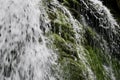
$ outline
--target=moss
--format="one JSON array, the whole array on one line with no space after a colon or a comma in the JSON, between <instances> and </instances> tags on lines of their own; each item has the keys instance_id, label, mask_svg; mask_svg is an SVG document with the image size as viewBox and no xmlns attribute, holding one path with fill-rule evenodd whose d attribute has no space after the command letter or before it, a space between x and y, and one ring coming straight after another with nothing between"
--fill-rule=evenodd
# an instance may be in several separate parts
<instances>
[{"instance_id":1,"label":"moss","mask_svg":"<svg viewBox=\"0 0 120 80\"><path fill-rule=\"evenodd\" d=\"M73 60L74 59L67 58L63 58L61 61L62 66L61 67L63 71L63 77L62 75L63 79L64 80L85 80L85 76L83 70L86 69L82 66L83 65L78 62Z\"/></svg>"},{"instance_id":2,"label":"moss","mask_svg":"<svg viewBox=\"0 0 120 80\"><path fill-rule=\"evenodd\" d=\"M79 21L81 21L81 16L79 11L73 8L69 8L68 6L68 8L71 12L74 17Z\"/></svg>"},{"instance_id":3,"label":"moss","mask_svg":"<svg viewBox=\"0 0 120 80\"><path fill-rule=\"evenodd\" d=\"M58 35L57 34L53 34L54 42L56 46L60 48L60 47L64 47L66 43L64 39Z\"/></svg>"},{"instance_id":4,"label":"moss","mask_svg":"<svg viewBox=\"0 0 120 80\"><path fill-rule=\"evenodd\" d=\"M59 54L60 52L59 57L60 55L59 60L59 64L62 59L63 61L63 58L69 58L74 60L75 58L75 57L70 55L63 51L60 51L59 49Z\"/></svg>"},{"instance_id":5,"label":"moss","mask_svg":"<svg viewBox=\"0 0 120 80\"><path fill-rule=\"evenodd\" d=\"M112 63L113 71L114 75L115 73L116 80L119 80L120 78L119 73L120 75L120 62L116 59L112 58L111 63Z\"/></svg>"},{"instance_id":6,"label":"moss","mask_svg":"<svg viewBox=\"0 0 120 80\"><path fill-rule=\"evenodd\" d=\"M65 5L70 6L69 2L67 0L63 0L62 4Z\"/></svg>"},{"instance_id":7,"label":"moss","mask_svg":"<svg viewBox=\"0 0 120 80\"><path fill-rule=\"evenodd\" d=\"M102 54L99 49L95 48L93 49L92 47L88 46L86 46L86 51L87 49L86 54L87 52L87 58L91 67L91 68L96 76L97 80L109 80L111 79L107 76L105 71L103 67L103 63L101 59L102 59L100 56L100 54Z\"/></svg>"},{"instance_id":8,"label":"moss","mask_svg":"<svg viewBox=\"0 0 120 80\"><path fill-rule=\"evenodd\" d=\"M76 47L76 45L68 41L65 41L63 38L56 34L53 34L54 42L55 47L59 49L60 55L62 54L63 56L63 53L68 54L71 56L73 56L77 58L78 58Z\"/></svg>"},{"instance_id":9,"label":"moss","mask_svg":"<svg viewBox=\"0 0 120 80\"><path fill-rule=\"evenodd\" d=\"M53 36L49 36L53 39L53 45L54 49L58 54L58 64L62 65L61 66L61 70L65 71L64 72L64 75L62 72L63 76L62 75L63 79L64 80L84 80L85 78L84 74L83 73L83 68L85 71L85 67L84 69L82 62L78 61L78 53L76 47L75 34L74 30L72 26L68 20L69 19L67 15L62 12L58 9L57 10L57 11L53 13L51 13L50 12L49 17L51 20L51 29L52 33L50 34ZM56 16L53 15L55 14Z\"/></svg>"},{"instance_id":10,"label":"moss","mask_svg":"<svg viewBox=\"0 0 120 80\"><path fill-rule=\"evenodd\" d=\"M96 38L96 34L95 33L90 27L86 27L85 30L85 32L84 37L85 35L84 42L85 40L84 44L85 43L84 45L89 45L93 47L94 47L95 43L96 43L96 39L94 38Z\"/></svg>"},{"instance_id":11,"label":"moss","mask_svg":"<svg viewBox=\"0 0 120 80\"><path fill-rule=\"evenodd\" d=\"M62 4L70 7L77 5L80 5L78 1L76 0L59 0Z\"/></svg>"},{"instance_id":12,"label":"moss","mask_svg":"<svg viewBox=\"0 0 120 80\"><path fill-rule=\"evenodd\" d=\"M57 17L55 13L51 11L52 12L48 11L48 16L51 20L55 20Z\"/></svg>"},{"instance_id":13,"label":"moss","mask_svg":"<svg viewBox=\"0 0 120 80\"><path fill-rule=\"evenodd\" d=\"M58 62L61 66L60 67L62 71L63 71L61 76L63 79L64 80L85 80L86 76L85 76L83 71L85 71L85 67L82 63L81 61L76 60L78 57L76 48L76 44L72 43L70 42L72 41L66 40L59 35L54 33L53 35L52 33L52 38L54 39L54 43L53 43L55 47L55 48L59 49L57 50L59 55L58 60Z\"/></svg>"},{"instance_id":14,"label":"moss","mask_svg":"<svg viewBox=\"0 0 120 80\"><path fill-rule=\"evenodd\" d=\"M74 17L78 20L80 20L81 17L79 12L81 11L79 11L81 6L79 1L77 0L59 0L60 2L68 8Z\"/></svg>"},{"instance_id":15,"label":"moss","mask_svg":"<svg viewBox=\"0 0 120 80\"><path fill-rule=\"evenodd\" d=\"M59 10L58 10L55 12L57 13L53 12L50 14L49 15L49 16L51 20L51 26L52 24L51 29L51 30L54 34L55 33L59 35L66 40L68 40L74 43L75 43L74 36L75 38L75 33L72 27L72 26L68 20L68 19L67 15L63 13ZM57 17L55 17L55 15L53 14L56 14Z\"/></svg>"},{"instance_id":16,"label":"moss","mask_svg":"<svg viewBox=\"0 0 120 80\"><path fill-rule=\"evenodd\" d=\"M88 27L86 30L86 32L90 34L92 37L96 36L96 32L93 30L91 29L93 28Z\"/></svg>"},{"instance_id":17,"label":"moss","mask_svg":"<svg viewBox=\"0 0 120 80\"><path fill-rule=\"evenodd\" d=\"M102 51L102 47L100 47L100 42L97 41L100 41L97 37L98 34L93 30L91 28L87 27L86 29L85 38L86 41L84 45L86 49L85 51L87 54L87 58L91 67L91 68L96 76L97 78L97 80L112 80L111 77L110 73L111 75L111 73L106 70L103 66L103 65L107 67L111 67L113 70L113 74L115 74L116 79L119 79L120 77L117 75L120 74L120 70L119 72L120 68L119 70L120 65L115 59L113 56L111 59L111 55L108 54L110 53L105 53L103 49Z\"/></svg>"},{"instance_id":18,"label":"moss","mask_svg":"<svg viewBox=\"0 0 120 80\"><path fill-rule=\"evenodd\" d=\"M77 46L78 45L80 44L76 44L75 35L75 33L73 29L72 25L69 21L69 16L62 11L62 10L58 8L58 9L51 11L53 10L49 10L48 13L49 19L51 19L51 34L50 34L53 41L53 45L54 49L58 54L58 64L62 65L61 66L61 70L63 70L62 76L63 78L63 80L87 80L87 74L84 73L88 73L86 69L86 65L84 65L88 63L83 64L83 62L79 59L78 55ZM86 39L86 41L83 47L86 48L85 51L86 58L91 68L95 75L97 80L111 80L110 75L107 75L107 72L106 72L104 67L102 66L105 65L110 66L111 62L108 60L111 60L108 54L104 54L106 53L101 49L99 41L96 36L98 35L96 31L89 27L88 27L84 29L86 30L86 32L84 38L84 42ZM80 6L81 6L77 0L59 0L63 5L67 6L67 7L71 12L74 16L75 18L79 20L80 16L79 11ZM119 67L120 69L120 65L113 57L112 62L113 65L112 65L114 72L117 77L116 79L119 79L120 77L119 76L120 72Z\"/></svg>"},{"instance_id":19,"label":"moss","mask_svg":"<svg viewBox=\"0 0 120 80\"><path fill-rule=\"evenodd\" d=\"M61 35L61 37L62 37L66 40L70 40L72 42L76 42L74 41L74 37L75 31L74 33L73 28L71 28L70 24L66 23L57 22L57 21L53 23L51 24L53 24L52 28L53 30L51 31L55 31L53 32Z\"/></svg>"}]
</instances>

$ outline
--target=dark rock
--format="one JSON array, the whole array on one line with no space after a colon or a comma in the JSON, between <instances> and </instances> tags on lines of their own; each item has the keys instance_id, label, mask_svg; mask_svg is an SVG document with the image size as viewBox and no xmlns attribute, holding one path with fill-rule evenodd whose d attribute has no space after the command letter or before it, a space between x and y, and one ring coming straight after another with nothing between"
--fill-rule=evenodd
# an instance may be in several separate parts
<instances>
[{"instance_id":1,"label":"dark rock","mask_svg":"<svg viewBox=\"0 0 120 80\"><path fill-rule=\"evenodd\" d=\"M120 8L120 0L116 0L119 10Z\"/></svg>"}]
</instances>

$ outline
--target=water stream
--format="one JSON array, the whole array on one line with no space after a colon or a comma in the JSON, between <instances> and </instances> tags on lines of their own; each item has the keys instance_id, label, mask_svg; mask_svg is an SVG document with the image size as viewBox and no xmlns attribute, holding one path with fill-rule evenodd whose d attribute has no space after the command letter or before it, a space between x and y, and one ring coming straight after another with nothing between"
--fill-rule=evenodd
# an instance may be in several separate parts
<instances>
[{"instance_id":1,"label":"water stream","mask_svg":"<svg viewBox=\"0 0 120 80\"><path fill-rule=\"evenodd\" d=\"M88 49L87 51L83 44L85 36L84 37L86 27L90 27L90 29L94 30L96 34L95 39L93 42L92 46L97 47L98 47L102 50L104 54L101 55L105 55L107 64L103 63L98 63L98 68L100 67L100 71L103 67L103 71L101 71L105 77L103 80L108 80L108 76L110 80L117 80L115 70L113 67L114 64L110 61L112 57L110 56L115 56L115 58L119 60L119 55L120 51L119 40L120 39L119 32L119 26L116 21L113 17L108 8L103 5L101 1L97 0L79 0L78 2L81 4L78 11L81 17L80 21L75 18L69 8L60 3L63 0L28 0L0 0L0 80L73 80L71 77L71 68L68 67L70 62L69 63L69 58L66 58L63 65L60 64L58 58L60 56L56 53L60 53L61 50L62 52L62 47L61 49L57 47L53 49L56 44L53 45L52 42L54 43L54 37L51 39L48 37L54 34L55 34L59 36L61 38L57 40L59 40L62 38L61 42L65 42L65 49L69 48L68 51L67 57L71 56L75 59L71 60L73 59L70 60L77 63L79 67L77 68L81 68L81 73L77 74L86 77L80 80L102 80L97 78L99 73L95 72L96 68L95 70L92 66L97 65L94 61L91 64L92 58L90 55L93 51L90 53ZM67 37L67 33L72 34L70 33L61 31L64 29L61 27L66 25L67 24L68 25L67 30L72 29L73 33L74 44L64 39L63 35L65 32ZM53 16L57 18L54 20L49 18L49 14L50 12L56 14L51 16ZM57 25L52 25L52 20L54 23L58 23L61 25L55 26ZM67 69L63 70L61 69L65 66ZM71 50L73 54L70 54L69 50ZM53 26L55 28L53 32L52 31ZM99 41L96 45L95 41ZM58 34L57 34L56 29L58 29ZM99 57L95 55L94 57ZM75 45L75 48L72 47ZM48 42L50 41L51 43ZM73 52L75 51L76 53Z\"/></svg>"},{"instance_id":2,"label":"water stream","mask_svg":"<svg viewBox=\"0 0 120 80\"><path fill-rule=\"evenodd\" d=\"M46 46L46 42L47 38L43 36L43 33L41 29L40 30L40 26L46 27L47 30L47 23L48 19L45 19L47 18L43 16L47 13L44 12L44 6L42 6L42 2L41 2L38 0L0 0L0 80L54 80L50 74L51 63L54 63L53 59L50 57L53 56L53 51L48 49ZM43 23L38 21L41 19L42 22L43 20Z\"/></svg>"}]
</instances>

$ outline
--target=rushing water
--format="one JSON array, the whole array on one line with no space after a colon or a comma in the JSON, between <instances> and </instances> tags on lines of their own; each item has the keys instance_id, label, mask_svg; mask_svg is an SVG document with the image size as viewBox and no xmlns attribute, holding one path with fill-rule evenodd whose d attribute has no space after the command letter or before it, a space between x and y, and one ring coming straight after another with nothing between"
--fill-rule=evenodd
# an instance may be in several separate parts
<instances>
[{"instance_id":1,"label":"rushing water","mask_svg":"<svg viewBox=\"0 0 120 80\"><path fill-rule=\"evenodd\" d=\"M100 0L80 0L81 5L82 3L82 8L80 10L81 14L83 17L85 22L87 23L84 23L88 25L86 26L90 26L100 35L96 35L99 37L96 40L100 41L98 42L100 43L95 43L95 40L93 43L95 44L91 44L94 46L95 45L100 45L98 46L102 48L101 49L106 53L109 53L107 54L110 58L111 53L113 57L114 56L119 59L120 50L119 52L120 47L119 44L120 46L119 38L120 40L119 31L119 26L116 21L113 17L112 14L111 14L109 9L105 6L104 6ZM113 80L117 80L115 76L115 74L112 66L113 64L111 59L108 67L105 63L105 65L103 65L105 70L106 70L108 76L110 76L110 79ZM118 71L119 73L119 70Z\"/></svg>"},{"instance_id":2,"label":"rushing water","mask_svg":"<svg viewBox=\"0 0 120 80\"><path fill-rule=\"evenodd\" d=\"M50 69L51 63L54 63L53 59L49 56L53 56L53 52L46 47L46 39L43 35L43 33L40 29L40 26L46 27L47 29L47 23L48 19L47 19L42 15L45 15L44 7L42 6L42 2L39 2L39 0L0 0L0 80L54 80L52 77L50 73ZM42 20L44 20L43 23L39 22L40 18L42 22Z\"/></svg>"},{"instance_id":3,"label":"rushing water","mask_svg":"<svg viewBox=\"0 0 120 80\"><path fill-rule=\"evenodd\" d=\"M79 27L80 25L78 24L84 24L84 26L89 27L89 26L94 30L95 30L97 37L96 36L95 41L89 40L89 41L93 43L91 45L95 47L97 46L98 47L102 49L105 54L101 54L103 53L100 54L106 56L104 57L108 63L107 64L103 62L102 64L103 70L104 75L109 77L110 80L116 80L119 78L116 78L116 69L113 68L113 65L116 65L116 63L112 62L112 60L111 56L113 56L119 59L120 50L119 52L120 47L119 44L120 46L119 38L120 40L119 31L119 26L116 21L113 17L108 8L103 5L101 1L97 0L79 0L80 5L77 9L76 11L80 11L79 13L83 18L82 23L80 23L72 16L70 11L62 5L60 4L55 0L54 1L54 7L52 8L54 12L56 12L58 11L54 9L60 9L68 18L67 22L72 24L74 26L72 26L75 32L76 32L75 37L76 35L75 40L77 41L81 40L81 36L83 39L82 32L84 33L84 31L83 27ZM78 47L77 46L79 57L83 64L81 65L85 65L86 70L87 70L87 74L90 76L85 79L88 80L86 79L90 80L89 79L95 80L99 78L96 78L99 73L95 74L94 73L89 64L88 60L85 56L86 53L82 50L83 48L81 44L77 43ZM72 9L76 8L76 5L73 4L72 7L73 5ZM108 79L104 77L103 80L107 80ZM61 2L62 2L62 0L58 0ZM84 77L86 74L86 73L84 73ZM119 73L119 69L117 72ZM84 69L83 71L85 72ZM105 74L104 72L105 70Z\"/></svg>"},{"instance_id":4,"label":"rushing water","mask_svg":"<svg viewBox=\"0 0 120 80\"><path fill-rule=\"evenodd\" d=\"M50 45L47 45L50 40L49 38L45 36L46 33L50 31L53 25L51 25L51 19L49 19L48 14L47 12L51 11L52 13L56 13L56 18L57 16L56 22L60 20L59 19L63 20L63 23L68 23L72 26L73 30L75 33L75 37L74 37L76 48L78 55L79 61L84 67L81 72L85 78L85 80L95 80L98 78L97 77L90 65L88 57L85 57L89 54L86 54L84 46L82 45L82 41L84 37L85 29L84 27L89 26L95 30L98 37L95 39L99 41L100 42L96 44L102 49L104 53L108 53L104 55L106 55L111 58L111 54L117 56L115 55L119 55L119 50L120 46L119 45L120 43L118 42L120 37L118 35L118 30L119 26L115 20L107 7L104 6L101 1L97 0L78 0L81 5L81 6L78 11L80 11L81 18L82 22L80 22L76 19L74 17L71 13L68 8L67 8L59 2L61 0L7 0L0 0L0 80L71 80L70 77L65 75L72 74L68 71L69 72L64 72L64 70L60 70L60 65L56 66L55 67L56 63L57 60L55 52L51 49L47 47ZM107 61L111 64L107 65L103 63L102 65L105 71L104 75L110 76L110 80L116 80L112 62ZM62 36L62 30L60 26L59 29L59 35ZM68 61L66 60L62 66L67 66ZM65 16L65 17L61 16L59 13L60 10ZM65 79L64 76L65 76L67 77ZM71 44L67 44L68 46ZM74 60L77 61L77 59ZM63 19L60 18L65 18ZM52 40L51 43L52 45ZM55 69L52 68L57 68ZM104 80L106 79L105 77Z\"/></svg>"},{"instance_id":5,"label":"rushing water","mask_svg":"<svg viewBox=\"0 0 120 80\"><path fill-rule=\"evenodd\" d=\"M120 51L119 50L120 46L118 45L120 45L119 40L120 39L119 32L120 28L119 30L119 26L116 21L113 17L108 8L104 6L100 0L85 0L87 1L80 0L81 5L82 3L82 8L80 9L81 15L83 15L87 24L93 28L98 32L96 33L99 33L102 38L103 36L103 39L107 41L108 48L105 50L109 51L107 52L112 54L119 59L119 55ZM102 42L101 46L103 44Z\"/></svg>"}]
</instances>

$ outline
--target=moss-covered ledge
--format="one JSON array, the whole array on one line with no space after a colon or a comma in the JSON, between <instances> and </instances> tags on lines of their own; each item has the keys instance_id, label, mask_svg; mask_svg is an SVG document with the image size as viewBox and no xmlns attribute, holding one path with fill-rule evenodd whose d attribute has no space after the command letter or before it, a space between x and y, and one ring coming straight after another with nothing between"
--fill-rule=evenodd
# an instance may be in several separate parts
<instances>
[{"instance_id":1,"label":"moss-covered ledge","mask_svg":"<svg viewBox=\"0 0 120 80\"><path fill-rule=\"evenodd\" d=\"M96 76L96 79L99 80L113 80L111 77L113 74L114 76L116 79L116 80L120 78L120 76L117 75L120 74L120 69L117 68L120 67L120 64L118 60L113 56L112 56L108 53L107 53L103 50L104 48L100 46L101 43L97 41L100 41L98 37L96 36L98 36L97 32L92 29L93 28L88 27L84 28L86 29L86 31L84 35L85 35L84 41L85 41L83 45L85 49L85 53L87 54L86 58L87 58L89 63L92 70ZM113 72L108 72L105 67L105 66L109 68L110 67Z\"/></svg>"},{"instance_id":2,"label":"moss-covered ledge","mask_svg":"<svg viewBox=\"0 0 120 80\"><path fill-rule=\"evenodd\" d=\"M112 72L107 72L107 71L104 66L108 67L112 67L111 68L115 74L114 74L117 80L118 79L120 78L118 75L120 72L120 71L116 71L119 70L120 65L117 60L114 59L116 58L112 58L111 60L111 56L107 54L103 51L103 49L100 45L101 38L99 38L100 36L97 32L90 27L84 27L85 32L84 35L83 37L82 35L83 41L85 43L81 44L76 43L76 41L75 37L76 33L74 29L73 30L73 26L70 21L69 23L69 18L67 14L64 13L61 9L57 9L57 6L56 9L51 7L52 8L48 9L48 16L51 21L50 22L51 26L50 27L50 32L49 37L53 42L52 41L52 46L53 50L57 53L58 57L58 65L60 65L60 70L62 70L62 75L60 75L62 78L62 80L93 80L88 77L90 75L87 69L88 66L93 72L97 80L112 80L110 74L112 74ZM79 12L74 12L78 9L74 10L76 9L69 7L71 6L70 1L71 1L76 5L80 6L79 5L78 2L73 2L73 1L77 1L75 0L60 0L58 1L63 1L62 4L67 6L67 9L71 10L71 13L74 14L78 13ZM86 59L88 61L83 62L82 63L82 59ZM85 50L83 52L77 49L78 48ZM78 56L80 55L85 55L85 56ZM76 16L75 18L77 19L77 16L75 15ZM77 34L81 35L80 33ZM82 58L80 60L80 57ZM86 57L84 58L81 57ZM69 9L70 8L72 9ZM83 47L80 47L81 46Z\"/></svg>"}]
</instances>

